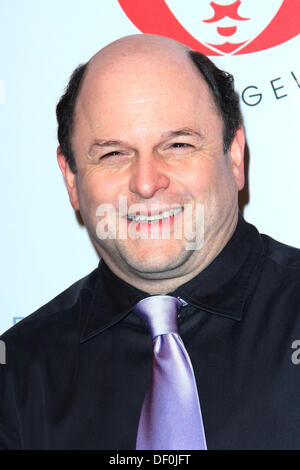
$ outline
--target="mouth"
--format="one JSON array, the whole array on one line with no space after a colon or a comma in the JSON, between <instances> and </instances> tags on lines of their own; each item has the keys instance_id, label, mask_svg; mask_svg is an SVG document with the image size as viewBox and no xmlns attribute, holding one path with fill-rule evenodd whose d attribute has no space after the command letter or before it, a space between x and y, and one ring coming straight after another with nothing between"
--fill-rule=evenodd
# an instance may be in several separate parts
<instances>
[{"instance_id":1,"label":"mouth","mask_svg":"<svg viewBox=\"0 0 300 470\"><path fill-rule=\"evenodd\" d=\"M160 213L152 215L140 214L128 214L127 217L128 221L143 224L153 224L158 223L166 219L173 218L177 215L183 211L183 207L176 207L178 208L174 208L160 212Z\"/></svg>"}]
</instances>

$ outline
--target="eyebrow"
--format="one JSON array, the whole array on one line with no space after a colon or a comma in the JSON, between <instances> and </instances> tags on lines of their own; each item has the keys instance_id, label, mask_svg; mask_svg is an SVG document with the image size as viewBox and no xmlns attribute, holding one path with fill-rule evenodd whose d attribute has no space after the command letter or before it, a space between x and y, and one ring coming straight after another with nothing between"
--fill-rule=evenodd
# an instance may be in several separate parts
<instances>
[{"instance_id":1,"label":"eyebrow","mask_svg":"<svg viewBox=\"0 0 300 470\"><path fill-rule=\"evenodd\" d=\"M203 138L203 135L199 132L187 127L186 127L176 130L169 131L162 134L161 135L161 139L168 139L176 137L185 136L191 136ZM106 147L121 146L125 146L130 147L130 144L128 142L120 140L99 140L97 139L92 142L90 149L91 151L92 147L96 145L96 146L101 148Z\"/></svg>"},{"instance_id":2,"label":"eyebrow","mask_svg":"<svg viewBox=\"0 0 300 470\"><path fill-rule=\"evenodd\" d=\"M93 141L90 147L90 150L93 146L104 147L116 146L125 145L129 145L127 142L119 140L99 140L97 139Z\"/></svg>"},{"instance_id":3,"label":"eyebrow","mask_svg":"<svg viewBox=\"0 0 300 470\"><path fill-rule=\"evenodd\" d=\"M183 136L191 136L203 138L203 135L199 132L190 128L186 127L176 130L172 131L170 131L166 133L163 133L161 137L164 138L168 139L169 138Z\"/></svg>"}]
</instances>

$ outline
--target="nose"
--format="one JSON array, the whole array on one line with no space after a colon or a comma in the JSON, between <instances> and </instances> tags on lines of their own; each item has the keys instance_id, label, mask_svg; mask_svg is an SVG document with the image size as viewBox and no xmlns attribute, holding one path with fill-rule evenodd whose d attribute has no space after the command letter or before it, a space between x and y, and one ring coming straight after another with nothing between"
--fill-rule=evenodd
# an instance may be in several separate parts
<instances>
[{"instance_id":1,"label":"nose","mask_svg":"<svg viewBox=\"0 0 300 470\"><path fill-rule=\"evenodd\" d=\"M170 183L170 179L165 169L162 168L162 163L158 161L153 155L149 158L140 158L136 161L130 177L129 186L130 191L145 199L148 199L153 197L157 191L167 189Z\"/></svg>"}]
</instances>

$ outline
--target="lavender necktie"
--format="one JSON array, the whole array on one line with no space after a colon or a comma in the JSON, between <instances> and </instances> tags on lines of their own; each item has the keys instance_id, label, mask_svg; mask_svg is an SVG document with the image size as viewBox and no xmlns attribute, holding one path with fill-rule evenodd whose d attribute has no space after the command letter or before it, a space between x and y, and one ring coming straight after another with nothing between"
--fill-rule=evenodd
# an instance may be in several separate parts
<instances>
[{"instance_id":1,"label":"lavender necktie","mask_svg":"<svg viewBox=\"0 0 300 470\"><path fill-rule=\"evenodd\" d=\"M136 449L141 450L189 450L206 449L206 443L196 383L191 362L178 331L177 320L177 313L182 304L180 300L175 297L164 295L158 295L144 298L132 310L143 319L151 333L153 340L153 355L152 378L144 399L138 428Z\"/></svg>"}]
</instances>

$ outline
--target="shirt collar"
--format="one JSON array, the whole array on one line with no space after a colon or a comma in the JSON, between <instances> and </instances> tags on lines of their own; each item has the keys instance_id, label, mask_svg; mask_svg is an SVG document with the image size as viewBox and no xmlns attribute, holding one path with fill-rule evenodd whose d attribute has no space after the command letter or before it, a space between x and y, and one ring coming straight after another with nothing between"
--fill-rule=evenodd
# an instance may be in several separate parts
<instances>
[{"instance_id":1,"label":"shirt collar","mask_svg":"<svg viewBox=\"0 0 300 470\"><path fill-rule=\"evenodd\" d=\"M254 226L246 222L240 212L236 229L230 240L209 266L192 279L169 294L179 297L198 308L210 313L237 320L241 320L247 300L251 294L255 278L254 274L260 266L263 255L263 243L259 233ZM81 343L119 322L129 313L137 302L150 295L127 283L115 275L102 259L98 267L98 278L86 310L86 301L82 313L85 318L84 325L81 332Z\"/></svg>"}]
</instances>

